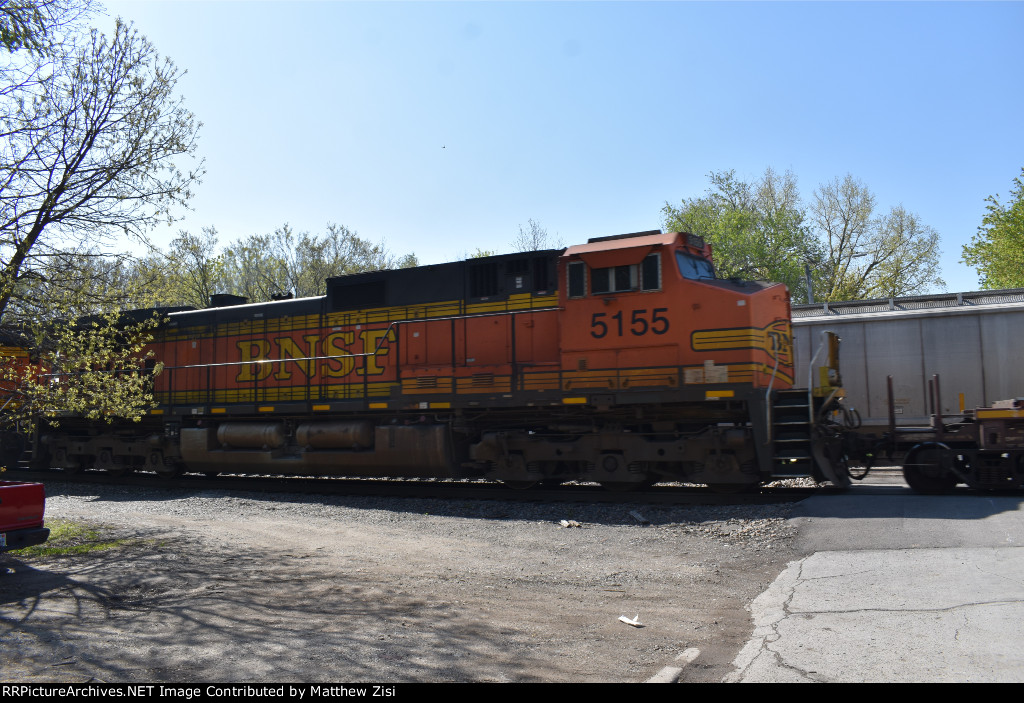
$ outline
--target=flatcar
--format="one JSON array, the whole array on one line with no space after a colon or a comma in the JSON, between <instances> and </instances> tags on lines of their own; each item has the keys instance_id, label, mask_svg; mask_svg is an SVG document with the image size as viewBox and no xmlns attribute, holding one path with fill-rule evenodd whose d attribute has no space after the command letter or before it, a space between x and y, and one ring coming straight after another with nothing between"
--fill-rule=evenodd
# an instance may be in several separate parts
<instances>
[{"instance_id":1,"label":"flatcar","mask_svg":"<svg viewBox=\"0 0 1024 703\"><path fill-rule=\"evenodd\" d=\"M45 464L73 471L92 468L118 473L138 468L171 477L183 471L342 476L487 477L518 488L549 481L590 480L617 490L668 480L701 483L732 491L783 476L810 476L848 484L840 433L833 428L841 397L835 349L825 353L808 389L795 389L789 293L784 285L716 277L709 244L691 234L654 231L598 238L564 249L495 256L429 266L328 278L325 296L255 303L233 296L214 296L209 308L168 313L151 342L156 405L142 422L106 425L68 416L39 432L35 455Z\"/></svg>"}]
</instances>

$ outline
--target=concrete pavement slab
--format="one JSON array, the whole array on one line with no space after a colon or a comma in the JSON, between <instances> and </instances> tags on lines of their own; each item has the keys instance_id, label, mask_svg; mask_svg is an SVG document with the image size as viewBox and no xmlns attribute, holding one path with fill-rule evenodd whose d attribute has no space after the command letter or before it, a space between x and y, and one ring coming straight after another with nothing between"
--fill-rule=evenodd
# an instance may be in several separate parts
<instances>
[{"instance_id":1,"label":"concrete pavement slab","mask_svg":"<svg viewBox=\"0 0 1024 703\"><path fill-rule=\"evenodd\" d=\"M749 682L1024 681L1024 573L1024 520L1020 496L960 496L932 497L901 494L881 498L854 495L814 498L800 508L801 534L807 545L821 550L791 564L751 606L756 632L733 663L738 669L725 680ZM834 549L845 544L852 550Z\"/></svg>"}]
</instances>

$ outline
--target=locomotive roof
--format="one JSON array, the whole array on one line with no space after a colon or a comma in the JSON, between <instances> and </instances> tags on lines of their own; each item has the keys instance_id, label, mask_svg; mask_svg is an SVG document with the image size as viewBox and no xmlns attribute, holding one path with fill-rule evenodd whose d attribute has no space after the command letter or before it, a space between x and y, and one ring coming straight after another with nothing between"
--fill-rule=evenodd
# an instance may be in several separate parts
<instances>
[{"instance_id":1,"label":"locomotive roof","mask_svg":"<svg viewBox=\"0 0 1024 703\"><path fill-rule=\"evenodd\" d=\"M653 233L619 238L604 239L597 241L592 240L586 244L569 247L565 252L564 257L580 256L591 268L603 268L612 266L636 264L643 260L655 247L669 246L677 242L680 235L676 233Z\"/></svg>"},{"instance_id":2,"label":"locomotive roof","mask_svg":"<svg viewBox=\"0 0 1024 703\"><path fill-rule=\"evenodd\" d=\"M212 307L177 311L170 315L172 325L201 325L255 319L266 316L280 317L399 306L419 305L458 300L474 301L507 299L510 295L526 293L548 295L557 290L555 263L562 250L553 249L517 253L401 269L375 271L326 278L326 295L248 303L235 302L230 299L245 300L237 296L223 296L226 304Z\"/></svg>"},{"instance_id":3,"label":"locomotive roof","mask_svg":"<svg viewBox=\"0 0 1024 703\"><path fill-rule=\"evenodd\" d=\"M639 236L619 238L603 238L591 241L586 244L571 246L565 252L565 256L580 255L601 252L645 247L649 248L661 245L671 245L677 241L679 233L660 233L644 234Z\"/></svg>"},{"instance_id":4,"label":"locomotive roof","mask_svg":"<svg viewBox=\"0 0 1024 703\"><path fill-rule=\"evenodd\" d=\"M221 306L196 309L179 310L168 314L172 327L180 323L191 325L204 325L262 317L265 311L272 310L278 315L296 315L315 314L321 309L325 295L309 297Z\"/></svg>"},{"instance_id":5,"label":"locomotive roof","mask_svg":"<svg viewBox=\"0 0 1024 703\"><path fill-rule=\"evenodd\" d=\"M558 288L553 269L548 275L540 262L547 260L552 267L559 256L581 256L592 266L608 266L638 263L655 248L679 244L684 235L673 232L653 231L591 239L585 244L559 249L523 252L403 269L374 271L326 278L327 295L249 303L223 301L221 305L199 309L168 310L173 322L180 320L193 324L207 324L262 316L263 311L271 309L277 314L291 315L394 305L421 304L445 300L503 298L513 292L524 291L545 293ZM512 278L517 280L515 289L509 288ZM525 285L521 281L525 276L529 278Z\"/></svg>"}]
</instances>

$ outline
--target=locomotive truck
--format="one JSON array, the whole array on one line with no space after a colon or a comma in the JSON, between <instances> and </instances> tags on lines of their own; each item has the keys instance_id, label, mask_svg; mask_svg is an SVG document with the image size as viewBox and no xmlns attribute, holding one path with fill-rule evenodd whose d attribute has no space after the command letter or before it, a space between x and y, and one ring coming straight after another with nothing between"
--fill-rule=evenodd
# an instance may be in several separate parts
<instances>
[{"instance_id":1,"label":"locomotive truck","mask_svg":"<svg viewBox=\"0 0 1024 703\"><path fill-rule=\"evenodd\" d=\"M329 278L324 296L253 303L235 296L215 296L207 309L184 309L166 314L150 345L148 368L163 368L152 380L156 405L142 421L109 424L62 416L57 427L42 424L34 442L36 462L73 471L100 469L116 474L139 468L170 477L183 471L342 476L487 477L520 489L546 481L587 480L618 490L668 480L702 483L723 490L744 489L778 477L809 476L847 485L836 340L827 340L805 388L795 389L789 293L784 285L716 277L709 247L698 235L653 231L591 239L580 246Z\"/></svg>"}]
</instances>

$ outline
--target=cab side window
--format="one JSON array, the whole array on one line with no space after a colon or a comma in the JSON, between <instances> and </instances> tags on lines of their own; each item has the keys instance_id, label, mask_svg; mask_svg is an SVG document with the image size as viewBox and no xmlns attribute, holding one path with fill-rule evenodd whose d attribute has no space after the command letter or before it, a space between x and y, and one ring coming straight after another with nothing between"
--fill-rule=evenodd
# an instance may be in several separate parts
<instances>
[{"instance_id":1,"label":"cab side window","mask_svg":"<svg viewBox=\"0 0 1024 703\"><path fill-rule=\"evenodd\" d=\"M567 287L568 297L573 298L584 297L586 292L586 266L584 262L580 261L570 262L567 267Z\"/></svg>"},{"instance_id":2,"label":"cab side window","mask_svg":"<svg viewBox=\"0 0 1024 703\"><path fill-rule=\"evenodd\" d=\"M660 256L657 254L649 254L644 260L641 265L641 290L660 290L661 286L660 267Z\"/></svg>"},{"instance_id":3,"label":"cab side window","mask_svg":"<svg viewBox=\"0 0 1024 703\"><path fill-rule=\"evenodd\" d=\"M645 291L660 290L661 286L660 267L660 254L649 254L641 263L596 269L591 269L591 294L600 294L640 290Z\"/></svg>"}]
</instances>

